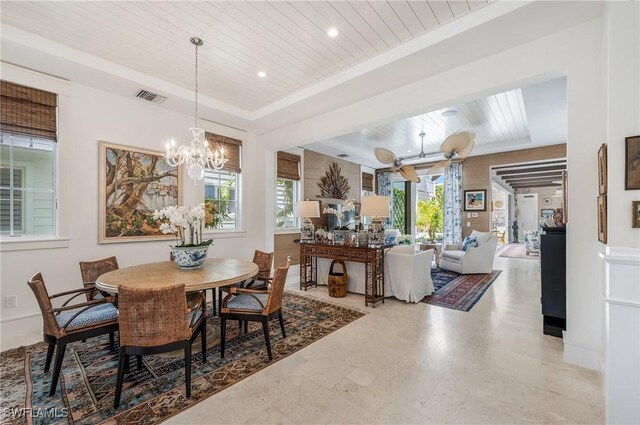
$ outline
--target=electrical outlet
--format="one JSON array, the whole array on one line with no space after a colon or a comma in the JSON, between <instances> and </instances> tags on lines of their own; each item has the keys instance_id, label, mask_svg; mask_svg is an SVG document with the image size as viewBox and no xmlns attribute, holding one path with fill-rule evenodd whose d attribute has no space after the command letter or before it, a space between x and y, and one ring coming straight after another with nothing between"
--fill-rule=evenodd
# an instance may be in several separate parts
<instances>
[{"instance_id":1,"label":"electrical outlet","mask_svg":"<svg viewBox=\"0 0 640 425\"><path fill-rule=\"evenodd\" d=\"M6 296L4 299L4 307L7 308L13 308L17 307L17 297L16 295L12 295L10 296Z\"/></svg>"},{"instance_id":2,"label":"electrical outlet","mask_svg":"<svg viewBox=\"0 0 640 425\"><path fill-rule=\"evenodd\" d=\"M471 223L469 222L466 223L467 227L471 227Z\"/></svg>"}]
</instances>

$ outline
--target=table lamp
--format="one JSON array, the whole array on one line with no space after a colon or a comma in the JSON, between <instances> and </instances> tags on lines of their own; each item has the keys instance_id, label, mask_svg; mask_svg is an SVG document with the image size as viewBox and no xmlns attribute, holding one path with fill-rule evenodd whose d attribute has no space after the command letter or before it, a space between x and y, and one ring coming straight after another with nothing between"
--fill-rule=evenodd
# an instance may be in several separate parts
<instances>
[{"instance_id":1,"label":"table lamp","mask_svg":"<svg viewBox=\"0 0 640 425\"><path fill-rule=\"evenodd\" d=\"M372 195L367 196L363 196L362 200L360 216L372 217L372 221L368 228L369 236L369 243L373 245L384 245L384 224L383 217L389 217L390 213L390 202L388 196Z\"/></svg>"},{"instance_id":2,"label":"table lamp","mask_svg":"<svg viewBox=\"0 0 640 425\"><path fill-rule=\"evenodd\" d=\"M296 213L298 217L302 218L301 228L300 226L301 234L301 241L306 242L315 241L314 230L314 226L310 218L319 218L320 214L319 201L312 201L306 200L297 202L296 207Z\"/></svg>"}]
</instances>

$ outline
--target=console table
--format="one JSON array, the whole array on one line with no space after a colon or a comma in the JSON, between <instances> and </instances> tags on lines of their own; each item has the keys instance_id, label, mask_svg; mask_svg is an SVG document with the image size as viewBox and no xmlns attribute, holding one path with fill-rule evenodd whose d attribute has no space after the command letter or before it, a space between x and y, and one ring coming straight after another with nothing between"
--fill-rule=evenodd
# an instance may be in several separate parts
<instances>
[{"instance_id":1,"label":"console table","mask_svg":"<svg viewBox=\"0 0 640 425\"><path fill-rule=\"evenodd\" d=\"M317 258L363 263L365 267L365 307L371 303L374 308L377 302L384 301L384 263L385 253L392 245L373 246L363 247L300 242L300 289L306 290L310 287L317 287Z\"/></svg>"}]
</instances>

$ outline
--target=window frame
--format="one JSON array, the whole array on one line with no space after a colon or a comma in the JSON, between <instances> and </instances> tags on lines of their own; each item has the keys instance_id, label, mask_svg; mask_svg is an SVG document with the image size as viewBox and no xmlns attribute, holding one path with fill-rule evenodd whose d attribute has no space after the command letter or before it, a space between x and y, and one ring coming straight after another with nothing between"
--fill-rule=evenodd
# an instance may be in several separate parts
<instances>
[{"instance_id":1,"label":"window frame","mask_svg":"<svg viewBox=\"0 0 640 425\"><path fill-rule=\"evenodd\" d=\"M203 234L206 235L225 234L240 233L245 231L243 226L244 220L243 195L242 173L222 169L220 170L213 170L207 169L205 172L205 177L203 180L203 189L202 196L203 204L206 200L206 172L209 171L220 173L220 172L231 173L235 175L235 190L236 194L235 199L236 206L235 227L233 228L205 228Z\"/></svg>"},{"instance_id":2,"label":"window frame","mask_svg":"<svg viewBox=\"0 0 640 425\"><path fill-rule=\"evenodd\" d=\"M279 178L276 176L274 188L275 192L274 213L274 224L276 232L284 232L294 230L299 230L298 219L296 208L296 203L300 200L301 194L301 180L287 179L283 178ZM278 225L277 215L278 209L278 181L280 180L289 181L293 183L293 196L292 208L293 224L292 226L280 227Z\"/></svg>"},{"instance_id":3,"label":"window frame","mask_svg":"<svg viewBox=\"0 0 640 425\"><path fill-rule=\"evenodd\" d=\"M14 234L13 223L11 225L11 229L8 233L0 232L0 242L27 241L33 240L37 241L41 240L60 239L60 234L59 211L58 205L59 199L59 150L58 141L52 141L48 139L31 136L15 135L18 137L24 137L25 141L33 142L38 140L49 142L52 147L52 190L44 189L30 188L28 183L33 181L33 169L27 164L21 161L14 161L14 136L11 132L6 132L11 141L8 146L10 155L9 166L11 180L13 180L11 170L20 169L22 172L22 188L18 189L22 194L22 209L21 213L22 227L22 233ZM52 224L53 230L51 234L41 235L27 232L34 230L29 228L29 221L33 219L30 215L27 209L27 202L24 195L29 192L34 193L51 193L52 211ZM10 182L10 210L12 206L14 188ZM10 212L10 218L12 223L13 219L11 212ZM4 136L0 131L0 138Z\"/></svg>"}]
</instances>

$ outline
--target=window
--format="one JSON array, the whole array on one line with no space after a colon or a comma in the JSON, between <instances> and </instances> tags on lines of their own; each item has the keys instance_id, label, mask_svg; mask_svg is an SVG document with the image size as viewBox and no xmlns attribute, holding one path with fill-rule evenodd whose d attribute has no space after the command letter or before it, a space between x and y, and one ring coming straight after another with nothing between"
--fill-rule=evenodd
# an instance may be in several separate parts
<instances>
[{"instance_id":1,"label":"window","mask_svg":"<svg viewBox=\"0 0 640 425\"><path fill-rule=\"evenodd\" d=\"M236 229L238 226L238 183L239 175L233 172L222 170L205 170L205 192L206 224L208 229Z\"/></svg>"},{"instance_id":2,"label":"window","mask_svg":"<svg viewBox=\"0 0 640 425\"><path fill-rule=\"evenodd\" d=\"M56 232L56 193L57 99L55 94L2 81L0 127L0 235L13 237L24 236L54 236Z\"/></svg>"},{"instance_id":3,"label":"window","mask_svg":"<svg viewBox=\"0 0 640 425\"><path fill-rule=\"evenodd\" d=\"M214 149L223 148L227 161L221 170L205 170L205 206L206 214L205 221L207 229L230 230L240 229L240 214L241 151L242 141L217 134L205 132L205 138Z\"/></svg>"},{"instance_id":4,"label":"window","mask_svg":"<svg viewBox=\"0 0 640 425\"><path fill-rule=\"evenodd\" d=\"M397 229L406 234L407 200L407 193L406 189L407 185L405 181L394 181L392 184L392 228Z\"/></svg>"},{"instance_id":5,"label":"window","mask_svg":"<svg viewBox=\"0 0 640 425\"><path fill-rule=\"evenodd\" d=\"M278 178L276 184L276 228L280 229L297 228L296 206L298 195L298 181L287 179L282 179Z\"/></svg>"}]
</instances>

